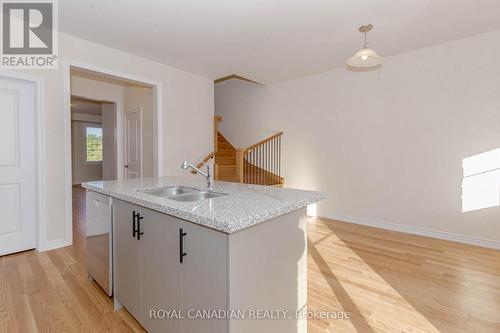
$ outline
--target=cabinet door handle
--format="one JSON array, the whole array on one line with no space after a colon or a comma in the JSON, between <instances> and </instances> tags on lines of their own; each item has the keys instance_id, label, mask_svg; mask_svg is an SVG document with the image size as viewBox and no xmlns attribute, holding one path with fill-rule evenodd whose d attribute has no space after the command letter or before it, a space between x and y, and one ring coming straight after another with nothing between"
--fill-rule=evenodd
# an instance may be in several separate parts
<instances>
[{"instance_id":1,"label":"cabinet door handle","mask_svg":"<svg viewBox=\"0 0 500 333\"><path fill-rule=\"evenodd\" d=\"M137 240L140 240L140 236L144 234L144 232L141 232L141 221L144 217L139 214L137 214Z\"/></svg>"},{"instance_id":2,"label":"cabinet door handle","mask_svg":"<svg viewBox=\"0 0 500 333\"><path fill-rule=\"evenodd\" d=\"M133 212L133 238L137 237L136 236L137 231L136 222L136 218L137 218L139 214L134 211Z\"/></svg>"},{"instance_id":3,"label":"cabinet door handle","mask_svg":"<svg viewBox=\"0 0 500 333\"><path fill-rule=\"evenodd\" d=\"M187 255L188 254L184 252L184 238L187 234L186 231L185 233L181 227L179 231L180 241L180 263L183 263L183 257Z\"/></svg>"}]
</instances>

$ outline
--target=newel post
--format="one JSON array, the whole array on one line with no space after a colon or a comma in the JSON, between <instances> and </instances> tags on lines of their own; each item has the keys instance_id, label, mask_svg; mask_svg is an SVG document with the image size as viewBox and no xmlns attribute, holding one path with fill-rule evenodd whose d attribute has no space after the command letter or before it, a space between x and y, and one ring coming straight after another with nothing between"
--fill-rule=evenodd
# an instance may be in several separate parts
<instances>
[{"instance_id":1,"label":"newel post","mask_svg":"<svg viewBox=\"0 0 500 333\"><path fill-rule=\"evenodd\" d=\"M236 149L236 171L237 181L240 183L244 183L244 161L245 149L241 148L237 148L239 149Z\"/></svg>"},{"instance_id":2,"label":"newel post","mask_svg":"<svg viewBox=\"0 0 500 333\"><path fill-rule=\"evenodd\" d=\"M218 164L215 163L215 157L214 155L214 159L213 170L214 180L219 180L219 171Z\"/></svg>"}]
</instances>

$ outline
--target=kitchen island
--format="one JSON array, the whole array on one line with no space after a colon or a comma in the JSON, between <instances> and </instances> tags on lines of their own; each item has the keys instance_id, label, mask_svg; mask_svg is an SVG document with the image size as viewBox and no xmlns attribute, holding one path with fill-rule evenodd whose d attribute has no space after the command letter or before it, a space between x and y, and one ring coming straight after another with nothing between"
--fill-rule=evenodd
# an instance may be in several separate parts
<instances>
[{"instance_id":1,"label":"kitchen island","mask_svg":"<svg viewBox=\"0 0 500 333\"><path fill-rule=\"evenodd\" d=\"M307 306L307 255L306 206L326 198L326 193L264 186L219 182L215 182L213 189L207 190L203 181L196 178L168 178L121 181L92 182L83 184L89 193L97 193L111 198L112 205L113 273L113 289L115 304L124 306L148 332L191 332L236 333L307 332L305 313Z\"/></svg>"}]
</instances>

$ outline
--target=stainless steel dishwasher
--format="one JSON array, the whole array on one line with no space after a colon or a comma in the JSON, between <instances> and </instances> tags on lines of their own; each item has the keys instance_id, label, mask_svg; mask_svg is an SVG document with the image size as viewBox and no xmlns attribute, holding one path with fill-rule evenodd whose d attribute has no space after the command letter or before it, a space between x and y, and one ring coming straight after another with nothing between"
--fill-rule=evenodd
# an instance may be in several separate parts
<instances>
[{"instance_id":1,"label":"stainless steel dishwasher","mask_svg":"<svg viewBox=\"0 0 500 333\"><path fill-rule=\"evenodd\" d=\"M87 244L86 248L87 258L87 270L90 278L94 279L105 291L110 297L113 291L112 256L112 239L111 235L112 221L112 198L92 191L86 190L86 198Z\"/></svg>"}]
</instances>

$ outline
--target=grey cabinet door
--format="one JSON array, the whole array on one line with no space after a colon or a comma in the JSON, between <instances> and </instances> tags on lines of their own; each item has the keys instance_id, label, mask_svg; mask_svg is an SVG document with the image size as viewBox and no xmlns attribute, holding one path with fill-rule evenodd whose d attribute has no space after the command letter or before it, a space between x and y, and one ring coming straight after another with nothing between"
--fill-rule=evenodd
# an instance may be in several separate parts
<instances>
[{"instance_id":1,"label":"grey cabinet door","mask_svg":"<svg viewBox=\"0 0 500 333\"><path fill-rule=\"evenodd\" d=\"M152 211L144 208L140 214L144 217L141 221L141 230L143 234L140 240L142 248L141 264L142 272L142 315L144 328L150 333L181 332L181 319L159 318L169 311L179 311L181 302L181 274L179 260L179 219Z\"/></svg>"},{"instance_id":2,"label":"grey cabinet door","mask_svg":"<svg viewBox=\"0 0 500 333\"><path fill-rule=\"evenodd\" d=\"M115 292L114 296L139 322L141 321L140 278L140 242L133 235L133 212L140 212L140 207L118 200L114 200L113 205L114 218L113 221L113 236L115 269L114 270Z\"/></svg>"},{"instance_id":3,"label":"grey cabinet door","mask_svg":"<svg viewBox=\"0 0 500 333\"><path fill-rule=\"evenodd\" d=\"M185 256L181 265L182 275L182 304L183 312L187 315L189 310L194 315L193 310L225 310L227 305L227 254L228 240L227 235L186 221L180 221L181 227L186 234L183 241ZM228 331L227 320L206 319L184 319L182 333L223 333Z\"/></svg>"}]
</instances>

